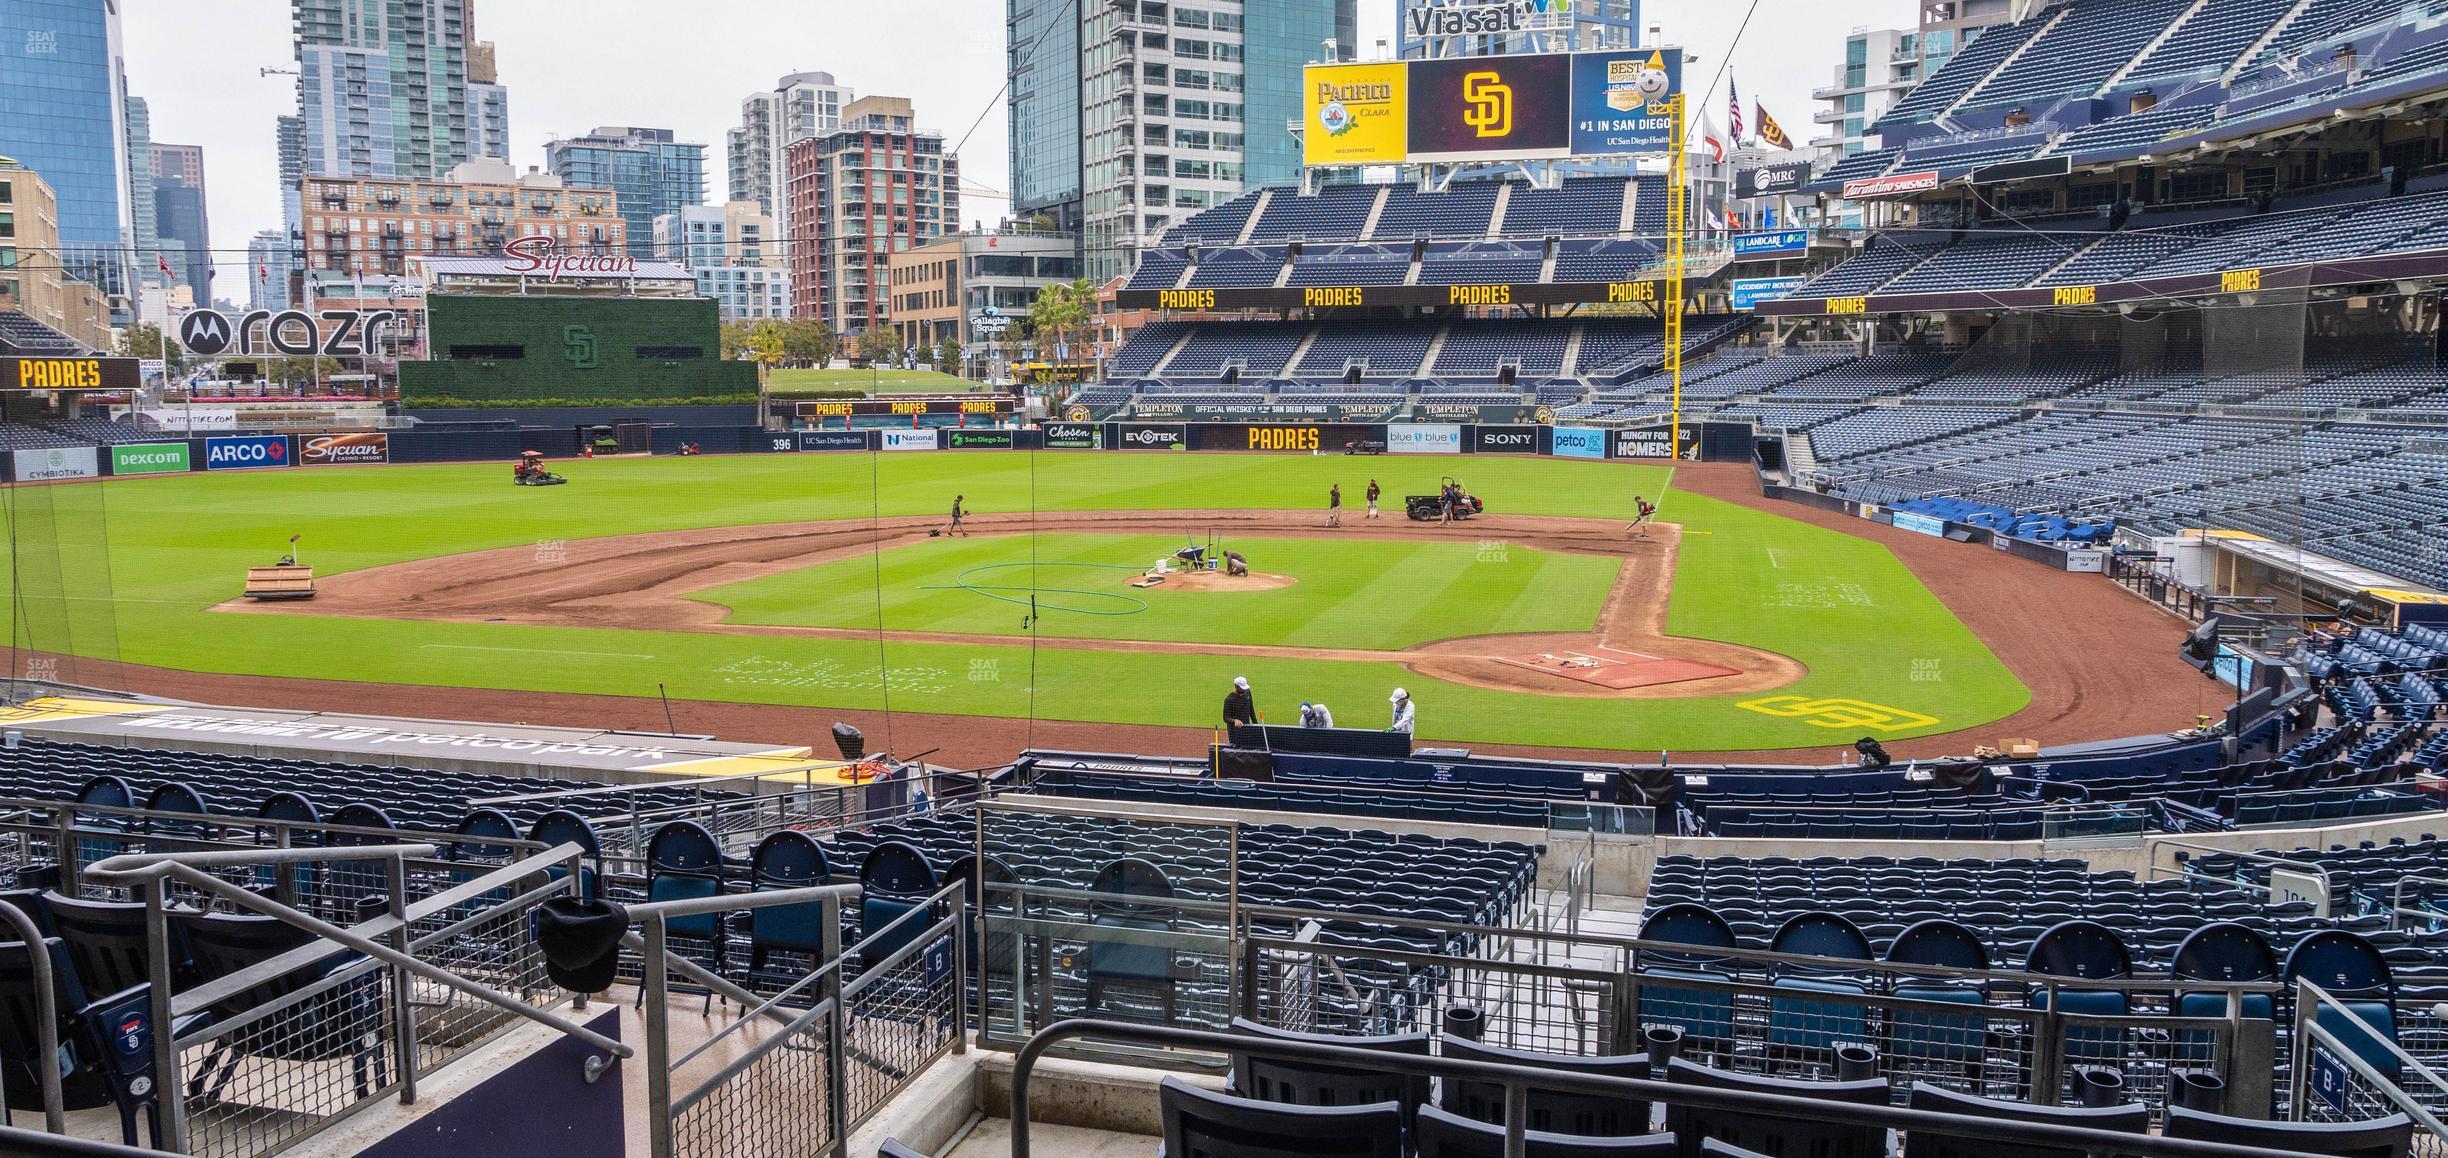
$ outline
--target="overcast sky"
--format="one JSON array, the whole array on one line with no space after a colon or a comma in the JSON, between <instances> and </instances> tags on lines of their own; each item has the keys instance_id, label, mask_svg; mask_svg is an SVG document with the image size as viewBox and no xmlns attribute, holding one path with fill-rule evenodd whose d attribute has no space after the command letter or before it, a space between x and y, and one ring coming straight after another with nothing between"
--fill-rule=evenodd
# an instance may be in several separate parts
<instances>
[{"instance_id":1,"label":"overcast sky","mask_svg":"<svg viewBox=\"0 0 2448 1158\"><path fill-rule=\"evenodd\" d=\"M1002 0L901 0L885 5L765 0L479 0L476 36L497 43L500 79L509 89L513 163L541 167L545 141L607 125L667 127L708 147L708 197L725 196L723 140L743 97L789 72L826 69L861 94L902 95L914 99L921 124L959 145L965 180L961 223L992 223L1002 215L1008 179L1002 88L1005 68ZM294 110L294 78L258 75L258 68L292 68L289 4L271 0L126 0L123 13L130 89L149 101L154 139L205 148L211 231L227 297L243 288L244 246L253 233L279 225L274 117ZM1829 83L1849 28L1904 26L1917 12L1914 0L1761 0L1732 55L1732 70L1746 101L1762 100L1798 143L1816 135L1810 89ZM1694 89L1716 74L1746 12L1742 0L1665 4L1647 5L1642 18L1703 59L1686 72ZM1394 0L1359 0L1363 50L1394 35ZM1702 104L1724 123L1723 82Z\"/></svg>"}]
</instances>

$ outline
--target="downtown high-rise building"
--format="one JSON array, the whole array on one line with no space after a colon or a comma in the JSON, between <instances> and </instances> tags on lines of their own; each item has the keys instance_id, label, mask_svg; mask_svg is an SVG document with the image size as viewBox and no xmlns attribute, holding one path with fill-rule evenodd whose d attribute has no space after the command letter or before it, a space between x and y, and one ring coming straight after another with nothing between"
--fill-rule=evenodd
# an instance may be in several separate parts
<instances>
[{"instance_id":1,"label":"downtown high-rise building","mask_svg":"<svg viewBox=\"0 0 2448 1158\"><path fill-rule=\"evenodd\" d=\"M0 72L0 153L41 177L55 198L59 253L67 277L93 284L116 302L124 301L134 276L137 184L150 196L149 174L141 183L129 162L126 116L128 107L118 2L114 0L0 0L0 50L7 54Z\"/></svg>"},{"instance_id":2,"label":"downtown high-rise building","mask_svg":"<svg viewBox=\"0 0 2448 1158\"><path fill-rule=\"evenodd\" d=\"M655 219L705 202L704 145L679 141L672 130L631 126L607 126L580 137L554 140L547 143L547 168L571 187L612 190L618 194L620 211L628 226L626 233L629 254L640 259L653 257Z\"/></svg>"},{"instance_id":3,"label":"downtown high-rise building","mask_svg":"<svg viewBox=\"0 0 2448 1158\"><path fill-rule=\"evenodd\" d=\"M130 236L135 277L139 286L164 286L176 280L173 272L164 268L167 260L160 250L154 188L151 173L150 116L148 103L143 97L125 98L125 129L126 167L131 175L127 206L130 217Z\"/></svg>"},{"instance_id":4,"label":"downtown high-rise building","mask_svg":"<svg viewBox=\"0 0 2448 1158\"><path fill-rule=\"evenodd\" d=\"M790 299L793 316L820 318L839 335L852 335L889 321L890 298L888 276L891 255L923 245L952 231L958 215L958 159L945 150L941 133L916 129L912 103L906 98L869 96L850 103L835 131L795 142L786 151L786 261L790 274Z\"/></svg>"},{"instance_id":5,"label":"downtown high-rise building","mask_svg":"<svg viewBox=\"0 0 2448 1158\"><path fill-rule=\"evenodd\" d=\"M1119 0L1114 4L1082 5L1066 0L1007 0L1011 191L1013 213L1079 235L1082 272L1100 282L1128 271L1138 251L1174 222L1260 185L1294 182L1301 171L1299 142L1287 128L1301 118L1301 67L1330 53L1346 57L1357 34L1356 0Z\"/></svg>"},{"instance_id":6,"label":"downtown high-rise building","mask_svg":"<svg viewBox=\"0 0 2448 1158\"><path fill-rule=\"evenodd\" d=\"M288 235L282 230L270 229L257 232L250 240L247 249L247 306L254 310L277 310L287 308L291 305L291 276L294 270L295 260Z\"/></svg>"},{"instance_id":7,"label":"downtown high-rise building","mask_svg":"<svg viewBox=\"0 0 2448 1158\"><path fill-rule=\"evenodd\" d=\"M213 299L211 248L203 150L200 146L169 144L152 141L148 165L153 193L157 243L173 271L172 280L190 286L199 305L209 305Z\"/></svg>"},{"instance_id":8,"label":"downtown high-rise building","mask_svg":"<svg viewBox=\"0 0 2448 1158\"><path fill-rule=\"evenodd\" d=\"M306 173L313 176L436 178L469 157L468 90L469 9L474 0L291 0Z\"/></svg>"},{"instance_id":9,"label":"downtown high-rise building","mask_svg":"<svg viewBox=\"0 0 2448 1158\"><path fill-rule=\"evenodd\" d=\"M787 273L783 259L784 248L774 220L750 201L736 200L722 205L690 206L655 219L653 240L655 257L685 266L695 277L699 295L715 299L724 321L780 319L790 316Z\"/></svg>"},{"instance_id":10,"label":"downtown high-rise building","mask_svg":"<svg viewBox=\"0 0 2448 1158\"><path fill-rule=\"evenodd\" d=\"M508 161L509 157L508 90L498 79L495 46L489 42L478 42L470 46L468 62L467 108L470 157Z\"/></svg>"},{"instance_id":11,"label":"downtown high-rise building","mask_svg":"<svg viewBox=\"0 0 2448 1158\"><path fill-rule=\"evenodd\" d=\"M829 72L813 71L783 76L772 90L750 94L741 103L741 122L726 132L728 200L755 202L763 213L780 221L785 213L785 150L797 140L830 133L839 127L843 108L856 97Z\"/></svg>"}]
</instances>

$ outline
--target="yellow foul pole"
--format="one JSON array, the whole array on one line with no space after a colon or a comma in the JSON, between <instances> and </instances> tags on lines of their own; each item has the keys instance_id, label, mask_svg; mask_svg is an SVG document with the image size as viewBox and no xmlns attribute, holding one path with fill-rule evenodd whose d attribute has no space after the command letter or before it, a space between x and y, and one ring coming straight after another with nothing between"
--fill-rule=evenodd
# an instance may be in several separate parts
<instances>
[{"instance_id":1,"label":"yellow foul pole","mask_svg":"<svg viewBox=\"0 0 2448 1158\"><path fill-rule=\"evenodd\" d=\"M1681 414L1683 379L1683 330L1687 188L1685 95L1678 92L1669 98L1670 114L1669 164L1667 185L1666 262L1668 269L1668 285L1663 306L1665 365L1671 380L1670 446L1673 459L1680 460Z\"/></svg>"}]
</instances>

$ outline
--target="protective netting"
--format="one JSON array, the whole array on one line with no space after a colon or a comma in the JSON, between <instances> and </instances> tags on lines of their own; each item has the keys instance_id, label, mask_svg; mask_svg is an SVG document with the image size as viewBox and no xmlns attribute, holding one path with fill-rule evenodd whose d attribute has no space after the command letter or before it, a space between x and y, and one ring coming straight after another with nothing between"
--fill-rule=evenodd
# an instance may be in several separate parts
<instances>
[{"instance_id":1,"label":"protective netting","mask_svg":"<svg viewBox=\"0 0 2448 1158\"><path fill-rule=\"evenodd\" d=\"M96 482L58 483L31 482L0 486L0 523L5 523L5 553L9 632L7 676L9 699L19 700L56 684L109 688L119 682L114 667L121 653L112 579L106 497L110 487ZM21 451L19 469L26 470L22 457L51 452Z\"/></svg>"}]
</instances>

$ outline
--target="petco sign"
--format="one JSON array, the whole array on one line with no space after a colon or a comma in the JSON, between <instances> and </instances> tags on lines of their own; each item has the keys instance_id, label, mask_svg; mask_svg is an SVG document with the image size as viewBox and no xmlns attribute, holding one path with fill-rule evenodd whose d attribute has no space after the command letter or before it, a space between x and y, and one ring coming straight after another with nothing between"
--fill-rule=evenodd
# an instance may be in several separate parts
<instances>
[{"instance_id":1,"label":"petco sign","mask_svg":"<svg viewBox=\"0 0 2448 1158\"><path fill-rule=\"evenodd\" d=\"M196 357L250 357L264 355L359 357L382 353L385 332L399 327L398 311L330 309L311 315L299 310L248 311L234 323L215 309L197 309L184 316L178 325L178 343Z\"/></svg>"},{"instance_id":2,"label":"petco sign","mask_svg":"<svg viewBox=\"0 0 2448 1158\"><path fill-rule=\"evenodd\" d=\"M906 430L882 430L882 449L889 451L930 451L939 449L939 432L932 428Z\"/></svg>"},{"instance_id":3,"label":"petco sign","mask_svg":"<svg viewBox=\"0 0 2448 1158\"><path fill-rule=\"evenodd\" d=\"M1578 458L1599 459L1607 457L1607 431L1595 428L1555 427L1551 433L1551 453L1557 456Z\"/></svg>"},{"instance_id":4,"label":"petco sign","mask_svg":"<svg viewBox=\"0 0 2448 1158\"><path fill-rule=\"evenodd\" d=\"M287 435L215 437L206 439L205 466L207 470L273 467L286 467L292 465Z\"/></svg>"},{"instance_id":5,"label":"petco sign","mask_svg":"<svg viewBox=\"0 0 2448 1158\"><path fill-rule=\"evenodd\" d=\"M1387 448L1390 453L1403 454L1459 454L1462 447L1462 428L1458 425L1436 424L1397 424L1386 427Z\"/></svg>"}]
</instances>

